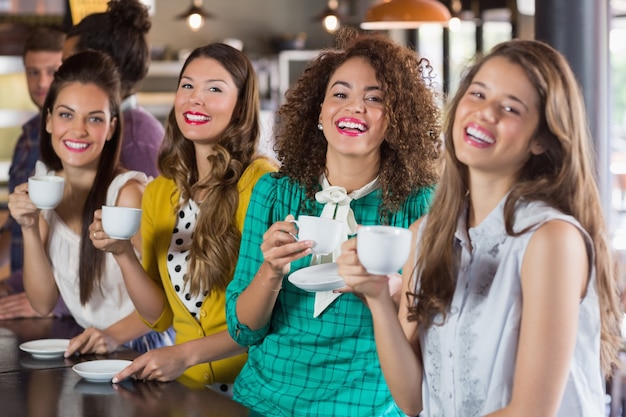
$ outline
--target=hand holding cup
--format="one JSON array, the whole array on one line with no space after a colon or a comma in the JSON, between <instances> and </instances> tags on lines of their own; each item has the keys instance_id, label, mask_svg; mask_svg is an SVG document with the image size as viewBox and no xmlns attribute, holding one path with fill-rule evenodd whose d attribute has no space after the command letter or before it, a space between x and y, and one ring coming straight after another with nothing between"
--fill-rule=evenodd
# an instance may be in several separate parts
<instances>
[{"instance_id":1,"label":"hand holding cup","mask_svg":"<svg viewBox=\"0 0 626 417\"><path fill-rule=\"evenodd\" d=\"M296 224L298 229L297 236L293 236L298 240L312 240L314 243L311 249L313 254L327 254L333 252L339 245L344 230L343 226L343 222L333 219L302 215L296 220L291 221Z\"/></svg>"},{"instance_id":2,"label":"hand holding cup","mask_svg":"<svg viewBox=\"0 0 626 417\"><path fill-rule=\"evenodd\" d=\"M29 177L28 181L28 194L33 204L40 209L52 209L59 205L63 197L64 185L64 178L59 176L49 175L37 175Z\"/></svg>"},{"instance_id":3,"label":"hand holding cup","mask_svg":"<svg viewBox=\"0 0 626 417\"><path fill-rule=\"evenodd\" d=\"M411 246L412 232L408 229L391 226L363 226L358 229L357 236L357 255L359 260L369 273L375 275L386 275L397 273L402 267L409 257Z\"/></svg>"},{"instance_id":4,"label":"hand holding cup","mask_svg":"<svg viewBox=\"0 0 626 417\"><path fill-rule=\"evenodd\" d=\"M125 240L129 239L135 235L140 227L142 210L137 208L114 206L102 206L102 228L109 237L114 239Z\"/></svg>"}]
</instances>

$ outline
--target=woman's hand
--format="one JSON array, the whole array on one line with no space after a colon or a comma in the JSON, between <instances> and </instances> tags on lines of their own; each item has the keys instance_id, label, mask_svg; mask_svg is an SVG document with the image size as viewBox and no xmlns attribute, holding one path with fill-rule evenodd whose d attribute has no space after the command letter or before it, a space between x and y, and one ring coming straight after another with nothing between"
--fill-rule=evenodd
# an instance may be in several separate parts
<instances>
[{"instance_id":1,"label":"woman's hand","mask_svg":"<svg viewBox=\"0 0 626 417\"><path fill-rule=\"evenodd\" d=\"M127 250L132 250L132 244L130 240L111 239L103 229L102 222L102 210L99 209L94 212L94 219L89 228L89 236L95 248L103 251L112 253L114 255L118 255L123 253Z\"/></svg>"},{"instance_id":2,"label":"woman's hand","mask_svg":"<svg viewBox=\"0 0 626 417\"><path fill-rule=\"evenodd\" d=\"M39 210L32 202L28 194L28 183L24 183L17 186L14 190L14 192L9 195L9 200L8 205L11 215L22 228L38 227Z\"/></svg>"},{"instance_id":3,"label":"woman's hand","mask_svg":"<svg viewBox=\"0 0 626 417\"><path fill-rule=\"evenodd\" d=\"M167 381L171 381L179 377L186 370L188 366L186 362L187 356L182 348L176 345L159 348L152 350L136 358L131 364L115 375L112 381L116 384L128 377L133 376L139 380L154 380L163 382Z\"/></svg>"},{"instance_id":4,"label":"woman's hand","mask_svg":"<svg viewBox=\"0 0 626 417\"><path fill-rule=\"evenodd\" d=\"M401 278L398 283L398 275L373 275L368 272L358 259L356 248L356 238L352 238L342 244L341 249L341 254L337 260L339 274L344 280L349 288L339 290L339 292L354 292L362 295L366 298L375 298L381 296L388 296L393 293L399 294L401 287Z\"/></svg>"},{"instance_id":5,"label":"woman's hand","mask_svg":"<svg viewBox=\"0 0 626 417\"><path fill-rule=\"evenodd\" d=\"M66 358L71 356L75 353L84 354L105 354L114 351L119 346L116 340L104 331L89 327L84 332L70 340L68 347L64 355Z\"/></svg>"},{"instance_id":6,"label":"woman's hand","mask_svg":"<svg viewBox=\"0 0 626 417\"><path fill-rule=\"evenodd\" d=\"M313 242L309 240L303 241L297 241L294 236L297 232L295 224L290 220L294 219L292 215L288 215L284 221L279 221L275 223L264 233L263 240L261 247L265 263L271 268L276 277L282 277L290 272L290 265L292 261L302 258L310 254Z\"/></svg>"}]
</instances>

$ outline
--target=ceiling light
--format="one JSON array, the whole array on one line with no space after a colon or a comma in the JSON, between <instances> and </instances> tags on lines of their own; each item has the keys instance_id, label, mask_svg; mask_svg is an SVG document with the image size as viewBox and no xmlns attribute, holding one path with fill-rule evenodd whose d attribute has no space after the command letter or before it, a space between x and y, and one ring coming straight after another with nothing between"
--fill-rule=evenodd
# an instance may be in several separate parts
<instances>
[{"instance_id":1,"label":"ceiling light","mask_svg":"<svg viewBox=\"0 0 626 417\"><path fill-rule=\"evenodd\" d=\"M411 29L419 27L423 23L436 23L447 24L451 17L450 11L444 4L436 0L382 0L375 4L366 12L364 20L361 24L361 28L373 30L400 29Z\"/></svg>"},{"instance_id":2,"label":"ceiling light","mask_svg":"<svg viewBox=\"0 0 626 417\"><path fill-rule=\"evenodd\" d=\"M203 25L205 19L210 18L214 18L215 15L205 10L202 6L202 0L193 0L191 6L184 12L176 16L176 19L185 20L187 21L187 24L192 31L198 31Z\"/></svg>"},{"instance_id":3,"label":"ceiling light","mask_svg":"<svg viewBox=\"0 0 626 417\"><path fill-rule=\"evenodd\" d=\"M327 6L321 13L317 15L312 18L313 21L321 21L326 31L330 33L334 33L340 26L340 25L346 21L346 17L338 11L339 3L338 5L338 0L328 0Z\"/></svg>"}]
</instances>

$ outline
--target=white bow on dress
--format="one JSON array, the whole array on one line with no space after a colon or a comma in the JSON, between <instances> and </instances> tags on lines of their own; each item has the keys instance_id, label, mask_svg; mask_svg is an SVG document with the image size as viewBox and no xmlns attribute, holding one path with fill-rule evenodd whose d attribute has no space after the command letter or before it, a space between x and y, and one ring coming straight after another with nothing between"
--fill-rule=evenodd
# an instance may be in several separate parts
<instances>
[{"instance_id":1,"label":"white bow on dress","mask_svg":"<svg viewBox=\"0 0 626 417\"><path fill-rule=\"evenodd\" d=\"M357 225L354 214L350 206L351 201L355 200L367 195L378 188L378 177L361 188L348 194L344 187L330 185L324 174L320 179L322 190L316 193L315 197L318 202L325 204L320 217L333 219L344 222L344 232L340 243L333 253L326 255L313 255L311 265L334 262L339 256L341 252L340 244L347 240L350 235L354 235L357 230ZM335 293L331 291L322 291L316 293L314 312L314 317L318 317L341 293Z\"/></svg>"}]
</instances>

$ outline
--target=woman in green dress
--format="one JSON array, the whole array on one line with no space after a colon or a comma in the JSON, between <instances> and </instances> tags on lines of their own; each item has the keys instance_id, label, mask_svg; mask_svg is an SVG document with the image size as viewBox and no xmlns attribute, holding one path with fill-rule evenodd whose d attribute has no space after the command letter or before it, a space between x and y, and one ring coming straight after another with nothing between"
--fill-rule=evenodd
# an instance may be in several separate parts
<instances>
[{"instance_id":1,"label":"woman in green dress","mask_svg":"<svg viewBox=\"0 0 626 417\"><path fill-rule=\"evenodd\" d=\"M333 291L308 292L293 285L288 279L291 273L316 264L333 262L339 254L311 255L312 241L295 241L296 226L289 220L305 214L345 221L345 239L356 232L357 225L388 224L405 228L427 212L434 186L438 178L440 149L439 112L431 86L430 64L410 50L398 45L380 34L346 38L345 49L324 51L309 66L297 83L287 94L285 103L279 110L275 149L282 166L277 174L266 174L255 186L246 219L238 263L233 281L228 285L226 310L229 332L237 343L249 347L249 358L235 382L234 398L258 413L267 416L405 416L394 403L386 385L377 359L370 313L358 295Z\"/></svg>"}]
</instances>

